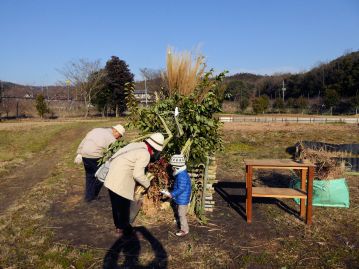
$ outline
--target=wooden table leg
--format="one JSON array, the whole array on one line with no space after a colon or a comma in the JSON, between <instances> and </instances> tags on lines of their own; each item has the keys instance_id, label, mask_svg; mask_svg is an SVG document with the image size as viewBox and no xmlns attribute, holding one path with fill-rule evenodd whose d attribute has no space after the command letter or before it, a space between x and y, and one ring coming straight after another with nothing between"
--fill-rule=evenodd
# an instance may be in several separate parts
<instances>
[{"instance_id":1,"label":"wooden table leg","mask_svg":"<svg viewBox=\"0 0 359 269\"><path fill-rule=\"evenodd\" d=\"M307 205L306 218L306 222L307 224L311 224L312 222L312 209L313 191L313 185L314 171L314 167L310 166L312 167L309 167L309 173L307 187Z\"/></svg>"},{"instance_id":2,"label":"wooden table leg","mask_svg":"<svg viewBox=\"0 0 359 269\"><path fill-rule=\"evenodd\" d=\"M251 223L252 215L252 178L253 170L252 166L246 166L246 209L247 223Z\"/></svg>"},{"instance_id":3,"label":"wooden table leg","mask_svg":"<svg viewBox=\"0 0 359 269\"><path fill-rule=\"evenodd\" d=\"M305 192L306 192L306 187L307 175L307 171L306 169L302 169L301 172L301 190ZM306 200L307 199L300 199L300 217L305 218L305 212L306 204L305 206Z\"/></svg>"}]
</instances>

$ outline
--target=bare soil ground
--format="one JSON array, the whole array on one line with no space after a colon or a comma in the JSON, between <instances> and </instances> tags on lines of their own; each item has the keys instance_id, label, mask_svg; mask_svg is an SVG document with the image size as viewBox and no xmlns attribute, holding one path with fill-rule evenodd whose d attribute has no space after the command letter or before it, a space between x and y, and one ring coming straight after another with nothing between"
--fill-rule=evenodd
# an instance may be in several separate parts
<instances>
[{"instance_id":1,"label":"bare soil ground","mask_svg":"<svg viewBox=\"0 0 359 269\"><path fill-rule=\"evenodd\" d=\"M315 140L338 143L353 143L359 140L359 127L343 125L325 125L248 123L244 124L231 123L223 125L226 151L218 155L219 164L217 176L219 181L215 188L215 210L207 215L208 223L198 223L194 218L190 219L190 234L184 238L178 238L173 234L176 230L171 210L162 210L151 216L140 215L136 221L136 234L127 238L118 238L113 231L111 208L106 188L102 189L99 200L88 203L83 202L84 173L82 167L71 164L79 135L83 136L88 125L71 129L62 134L61 140L68 143L56 143L38 156L39 161L28 161L19 169L12 170L7 177L13 178L0 183L0 212L2 216L0 224L0 267L7 268L359 268L359 225L357 221L359 214L359 176L347 176L351 198L350 209L326 208L314 208L313 225L306 226L298 215L298 206L291 200L255 199L253 207L253 222L249 226L245 220L245 191L243 157L288 158L287 147L292 146L298 139ZM274 182L280 186L288 183L289 174L269 173L256 174L255 184ZM36 203L40 204L34 207L27 204Z\"/></svg>"},{"instance_id":2,"label":"bare soil ground","mask_svg":"<svg viewBox=\"0 0 359 269\"><path fill-rule=\"evenodd\" d=\"M38 183L47 178L54 172L55 166L60 158L69 150L69 145L59 146L58 141L70 141L75 139L79 132L83 133L86 129L85 125L83 128L66 130L65 132L61 132L50 140L47 148L39 154L30 158L11 170L3 174L0 183L0 214L10 205L15 201L22 198L21 197L24 193ZM17 127L17 125L7 124L6 128L10 128Z\"/></svg>"}]
</instances>

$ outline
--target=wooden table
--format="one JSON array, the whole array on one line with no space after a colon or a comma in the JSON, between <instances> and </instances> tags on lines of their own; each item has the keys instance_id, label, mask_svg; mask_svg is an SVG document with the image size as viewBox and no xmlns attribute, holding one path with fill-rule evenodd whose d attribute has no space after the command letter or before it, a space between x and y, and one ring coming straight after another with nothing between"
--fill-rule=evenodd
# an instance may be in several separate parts
<instances>
[{"instance_id":1,"label":"wooden table","mask_svg":"<svg viewBox=\"0 0 359 269\"><path fill-rule=\"evenodd\" d=\"M315 165L308 163L300 163L292 160L282 159L278 160L274 159L263 159L259 160L251 159L246 159L244 160L246 167L246 209L247 223L251 223L252 217L252 197L262 197L285 198L300 198L300 215L302 218L306 217L306 224L311 224L312 220L312 205L313 183L314 171ZM252 187L253 169L269 169L292 170L301 170L301 189L283 188L257 187Z\"/></svg>"}]
</instances>

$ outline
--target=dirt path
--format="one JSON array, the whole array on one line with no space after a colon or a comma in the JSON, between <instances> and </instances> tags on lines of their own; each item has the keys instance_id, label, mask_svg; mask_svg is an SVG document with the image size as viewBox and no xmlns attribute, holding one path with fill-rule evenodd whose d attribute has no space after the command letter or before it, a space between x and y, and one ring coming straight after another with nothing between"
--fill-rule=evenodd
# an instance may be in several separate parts
<instances>
[{"instance_id":1,"label":"dirt path","mask_svg":"<svg viewBox=\"0 0 359 269\"><path fill-rule=\"evenodd\" d=\"M12 203L21 198L24 193L38 183L49 177L54 170L58 160L64 153L70 150L71 144L67 141L72 141L77 138L79 134L85 131L85 127L80 127L78 128L72 128L62 131L51 140L50 141L48 146L44 151L32 158L26 161L21 165L13 169L5 174L0 182L0 214L4 212ZM59 141L63 141L63 143L59 143Z\"/></svg>"},{"instance_id":2,"label":"dirt path","mask_svg":"<svg viewBox=\"0 0 359 269\"><path fill-rule=\"evenodd\" d=\"M151 258L148 264L156 263L157 268L167 268L166 266L161 267L161 263L170 263L168 268L182 268L184 264L196 262L196 258L207 260L209 268L218 268L219 263L239 260L250 250L262 245L275 251L278 246L276 239L279 235L277 228L269 226L267 217L261 213L262 203L253 203L254 213L252 225L247 225L244 217L245 199L245 182L239 182L237 178L220 178L221 182L217 185L215 197L216 204L215 211L207 215L208 223L202 225L192 219L190 223L191 234L185 238L178 238L174 235L176 228L169 215L157 221L147 221L143 217L136 221L137 233L130 241L123 242L115 235L112 220L111 206L106 188L102 189L99 200L88 203L82 202L83 190L83 179L76 175L70 185L68 193L54 202L49 214L51 221L51 226L55 227L55 241L62 242L76 247L87 246L97 249L105 249L109 251L103 260L104 264L110 259L109 263L121 264L121 260L134 256L145 257L157 256L154 262ZM141 251L130 254L126 253L126 243L128 248L132 249L139 245ZM296 231L287 231L281 230L280 236L292 236ZM184 256L183 251L189 251L196 253L188 257L188 261L183 260ZM112 260L110 253L115 254ZM164 213L159 212L158 216ZM171 260L167 261L170 255ZM108 268L118 268L109 266ZM149 266L145 268L153 268Z\"/></svg>"},{"instance_id":3,"label":"dirt path","mask_svg":"<svg viewBox=\"0 0 359 269\"><path fill-rule=\"evenodd\" d=\"M240 179L244 176L238 174L234 176L219 176L214 197L216 204L214 212L207 215L209 221L205 224L201 224L192 219L190 223L190 234L185 238L177 238L174 234L176 229L170 215L161 216L163 212L157 212L158 220L153 216L146 218L141 217L135 222L136 234L125 240L115 235L112 221L111 208L107 191L104 187L100 195L101 199L88 204L82 202L83 190L83 179L78 175L74 175L66 195L55 200L48 215L55 232L55 241L75 247L82 247L87 246L91 248L105 250L98 259L97 268L118 268L131 262L137 266L127 268L279 268L286 262L287 249L296 249L295 253L296 261L294 268L319 268L318 264L303 267L308 261L308 251L314 255L318 255L317 239L310 234L310 230L299 217L298 208L291 200L282 201L275 199L254 199L252 225L247 225L245 218L245 182ZM286 175L268 173L260 175L267 180L274 180L279 185L289 180ZM355 257L346 261L348 268L354 268L355 262ZM138 265L138 259L145 260L143 267ZM338 247L336 241L332 241L333 246ZM355 240L349 244L357 245Z\"/></svg>"}]
</instances>

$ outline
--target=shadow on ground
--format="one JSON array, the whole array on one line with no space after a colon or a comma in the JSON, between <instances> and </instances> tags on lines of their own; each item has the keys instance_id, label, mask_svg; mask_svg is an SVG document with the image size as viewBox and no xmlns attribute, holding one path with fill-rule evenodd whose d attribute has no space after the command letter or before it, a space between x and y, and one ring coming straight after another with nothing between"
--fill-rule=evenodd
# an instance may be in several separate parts
<instances>
[{"instance_id":1,"label":"shadow on ground","mask_svg":"<svg viewBox=\"0 0 359 269\"><path fill-rule=\"evenodd\" d=\"M220 182L214 185L216 191L230 207L236 211L245 221L246 219L246 186L245 182L234 181L230 179L224 179ZM289 214L294 216L299 219L300 219L299 213L296 209L292 208L282 201L275 198L253 198L252 203L254 218L256 217L256 212L261 204L271 204L275 205ZM286 181L286 178L279 174L274 173L269 175L268 174L261 178L261 182L266 186L271 187L288 187L288 181Z\"/></svg>"},{"instance_id":2,"label":"shadow on ground","mask_svg":"<svg viewBox=\"0 0 359 269\"><path fill-rule=\"evenodd\" d=\"M134 228L134 233L128 236L123 236L116 240L115 242L107 252L104 258L103 265L103 269L137 268L142 269L149 268L153 268L166 269L168 264L168 259L167 253L160 241L155 238L144 226ZM141 250L141 239L149 242L152 250L154 254L154 259L150 262L145 265L139 265L139 258ZM119 263L119 257L122 252L124 256L123 261Z\"/></svg>"}]
</instances>

